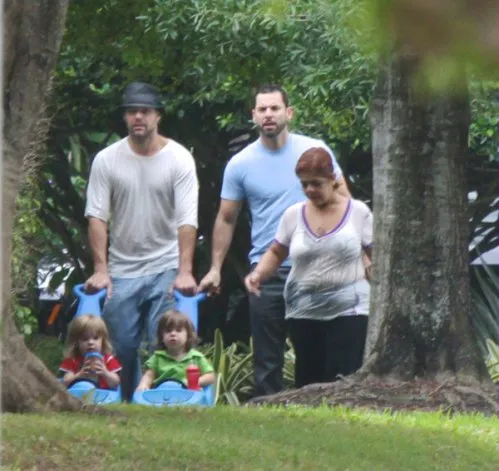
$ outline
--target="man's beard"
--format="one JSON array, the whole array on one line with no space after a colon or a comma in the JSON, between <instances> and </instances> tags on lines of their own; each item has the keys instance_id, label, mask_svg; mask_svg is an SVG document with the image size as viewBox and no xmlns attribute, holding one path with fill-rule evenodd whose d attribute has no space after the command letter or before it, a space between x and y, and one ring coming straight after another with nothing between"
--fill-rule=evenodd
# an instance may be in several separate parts
<instances>
[{"instance_id":1,"label":"man's beard","mask_svg":"<svg viewBox=\"0 0 499 471\"><path fill-rule=\"evenodd\" d=\"M132 140L136 142L141 143L146 142L152 136L153 132L154 131L146 128L144 133L142 134L137 134L133 132L133 128L129 128L129 135Z\"/></svg>"},{"instance_id":2,"label":"man's beard","mask_svg":"<svg viewBox=\"0 0 499 471\"><path fill-rule=\"evenodd\" d=\"M284 123L277 125L274 129L270 130L266 130L263 126L257 126L260 135L269 138L274 138L278 136L285 128L288 125L285 121Z\"/></svg>"}]
</instances>

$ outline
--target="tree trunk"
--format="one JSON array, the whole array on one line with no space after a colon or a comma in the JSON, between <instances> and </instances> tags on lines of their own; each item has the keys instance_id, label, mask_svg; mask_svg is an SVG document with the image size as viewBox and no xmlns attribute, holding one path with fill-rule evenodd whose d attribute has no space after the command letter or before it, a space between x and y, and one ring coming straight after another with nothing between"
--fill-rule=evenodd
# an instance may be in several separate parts
<instances>
[{"instance_id":1,"label":"tree trunk","mask_svg":"<svg viewBox=\"0 0 499 471\"><path fill-rule=\"evenodd\" d=\"M473 336L469 319L470 309L470 291L468 271L467 177L466 173L469 108L465 74L459 76L452 91L435 93L426 88L421 78L420 57L400 53L394 55L381 67L372 102L374 201L374 253L371 313L363 372L405 380L422 377L440 380L452 376L464 381L482 380L488 376Z\"/></svg>"},{"instance_id":2,"label":"tree trunk","mask_svg":"<svg viewBox=\"0 0 499 471\"><path fill-rule=\"evenodd\" d=\"M13 221L16 209L16 201L22 178L24 161L30 152L36 152L36 146L44 136L39 133L39 123L63 34L68 0L4 0L3 21L4 32L3 41L3 167L2 204L2 323L2 411L76 410L82 404L70 396L40 360L28 350L16 328L10 308L11 282L10 277Z\"/></svg>"}]
</instances>

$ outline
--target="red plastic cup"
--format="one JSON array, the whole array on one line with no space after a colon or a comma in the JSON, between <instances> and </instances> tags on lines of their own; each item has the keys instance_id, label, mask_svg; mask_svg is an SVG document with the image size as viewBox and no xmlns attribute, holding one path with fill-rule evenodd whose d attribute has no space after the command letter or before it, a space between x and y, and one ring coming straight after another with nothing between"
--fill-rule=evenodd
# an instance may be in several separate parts
<instances>
[{"instance_id":1,"label":"red plastic cup","mask_svg":"<svg viewBox=\"0 0 499 471\"><path fill-rule=\"evenodd\" d=\"M200 389L199 382L200 374L200 370L198 366L193 364L192 364L187 367L186 371L187 381L187 388L190 389L194 390L198 390Z\"/></svg>"}]
</instances>

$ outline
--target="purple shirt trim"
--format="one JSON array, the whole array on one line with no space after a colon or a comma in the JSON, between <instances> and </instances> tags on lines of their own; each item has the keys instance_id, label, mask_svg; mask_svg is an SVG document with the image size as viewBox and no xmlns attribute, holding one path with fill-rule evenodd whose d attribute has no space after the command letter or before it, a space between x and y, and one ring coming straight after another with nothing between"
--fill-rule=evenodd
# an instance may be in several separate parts
<instances>
[{"instance_id":1,"label":"purple shirt trim","mask_svg":"<svg viewBox=\"0 0 499 471\"><path fill-rule=\"evenodd\" d=\"M305 210L306 204L303 204L302 209L302 218L304 222L305 226L308 231L314 238L319 239L330 235L338 231L344 226L347 219L351 211L352 205L352 199L348 199L347 207L339 223L333 229L326 233L320 236L314 233L314 232L309 225L305 214Z\"/></svg>"}]
</instances>

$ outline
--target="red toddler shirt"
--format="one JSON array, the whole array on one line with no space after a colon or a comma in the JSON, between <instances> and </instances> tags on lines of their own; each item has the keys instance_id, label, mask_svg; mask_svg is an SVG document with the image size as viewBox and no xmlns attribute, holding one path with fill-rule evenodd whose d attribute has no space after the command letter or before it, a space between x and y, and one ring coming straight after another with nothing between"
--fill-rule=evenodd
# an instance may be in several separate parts
<instances>
[{"instance_id":1,"label":"red toddler shirt","mask_svg":"<svg viewBox=\"0 0 499 471\"><path fill-rule=\"evenodd\" d=\"M59 370L65 373L69 372L76 373L82 368L84 360L83 356L65 358L61 364ZM104 357L104 362L108 371L113 372L119 372L122 368L120 362L113 356L107 353ZM98 379L98 387L102 389L111 389L108 384L107 380L102 375Z\"/></svg>"}]
</instances>

